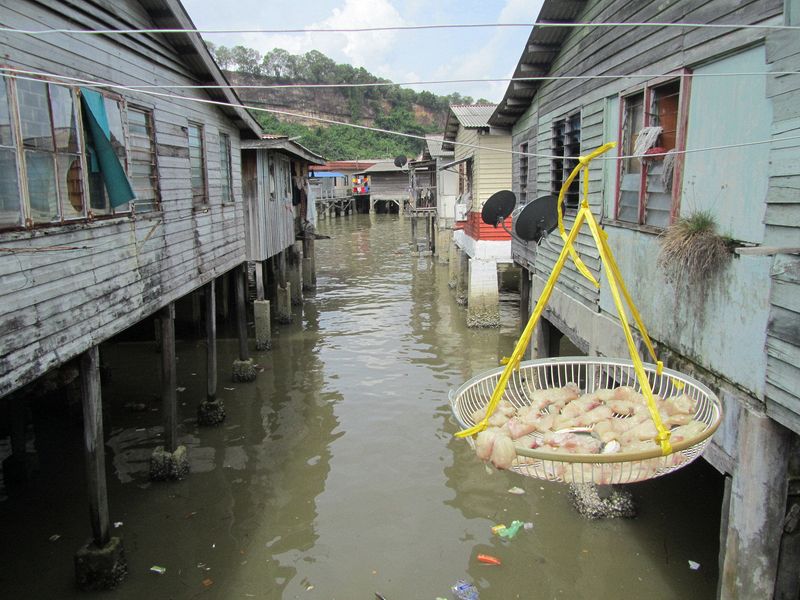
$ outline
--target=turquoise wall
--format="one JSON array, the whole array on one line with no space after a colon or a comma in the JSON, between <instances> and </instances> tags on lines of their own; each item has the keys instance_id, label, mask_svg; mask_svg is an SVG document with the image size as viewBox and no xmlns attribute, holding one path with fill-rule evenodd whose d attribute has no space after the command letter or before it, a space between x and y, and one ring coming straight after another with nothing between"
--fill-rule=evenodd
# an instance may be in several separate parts
<instances>
[{"instance_id":1,"label":"turquoise wall","mask_svg":"<svg viewBox=\"0 0 800 600\"><path fill-rule=\"evenodd\" d=\"M763 221L768 181L769 143L723 150L689 153L685 157L680 216L686 216L697 210L707 210L716 216L720 234L731 235L735 239L755 243L763 243L764 233ZM749 76L705 76L692 78L688 117L687 150L769 139L771 135L772 107L766 96L766 77L762 75ZM731 73L763 73L767 70L764 47L759 46L693 69L696 75Z\"/></svg>"}]
</instances>

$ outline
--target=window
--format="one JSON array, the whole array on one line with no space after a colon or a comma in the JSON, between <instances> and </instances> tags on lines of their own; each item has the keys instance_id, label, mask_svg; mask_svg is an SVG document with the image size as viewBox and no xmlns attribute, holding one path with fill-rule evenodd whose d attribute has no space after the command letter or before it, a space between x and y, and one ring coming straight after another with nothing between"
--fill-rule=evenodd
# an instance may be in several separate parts
<instances>
[{"instance_id":1,"label":"window","mask_svg":"<svg viewBox=\"0 0 800 600\"><path fill-rule=\"evenodd\" d=\"M551 154L555 157L551 161L551 193L557 197L564 183L578 163L578 158L580 154L581 130L581 124L580 113L575 113L564 118L554 121L552 128L551 147ZM579 180L577 176L565 194L564 201L566 208L577 208L579 204Z\"/></svg>"},{"instance_id":2,"label":"window","mask_svg":"<svg viewBox=\"0 0 800 600\"><path fill-rule=\"evenodd\" d=\"M528 153L528 143L522 143L520 146L520 159L519 163L520 167L519 180L519 184L520 188L518 205L523 205L527 203L528 170L528 156L525 155Z\"/></svg>"},{"instance_id":3,"label":"window","mask_svg":"<svg viewBox=\"0 0 800 600\"><path fill-rule=\"evenodd\" d=\"M130 178L133 189L136 196L135 207L136 212L146 212L156 210L158 201L157 166L156 161L155 142L153 128L152 112L137 108L128 108L128 117L130 160Z\"/></svg>"},{"instance_id":4,"label":"window","mask_svg":"<svg viewBox=\"0 0 800 600\"><path fill-rule=\"evenodd\" d=\"M646 87L621 98L621 109L620 146L625 156L650 153L655 155L651 158L630 158L620 161L616 219L621 221L664 228L670 224L678 192L677 187L672 185L680 162L671 151L682 146L685 133L680 125L681 83L676 81Z\"/></svg>"},{"instance_id":5,"label":"window","mask_svg":"<svg viewBox=\"0 0 800 600\"><path fill-rule=\"evenodd\" d=\"M224 133L220 133L219 140L220 168L221 190L222 203L232 202L234 199L232 193L232 178L231 155L231 144L229 136Z\"/></svg>"},{"instance_id":6,"label":"window","mask_svg":"<svg viewBox=\"0 0 800 600\"><path fill-rule=\"evenodd\" d=\"M23 224L23 217L21 196L19 186L17 156L13 123L6 84L4 80L0 85L0 227L19 226Z\"/></svg>"},{"instance_id":7,"label":"window","mask_svg":"<svg viewBox=\"0 0 800 600\"><path fill-rule=\"evenodd\" d=\"M53 225L83 219L131 212L131 199L139 197L145 211L157 206L155 154L151 113L137 109L128 109L123 97L86 88L74 88L39 79L9 79L0 83L0 229Z\"/></svg>"},{"instance_id":8,"label":"window","mask_svg":"<svg viewBox=\"0 0 800 600\"><path fill-rule=\"evenodd\" d=\"M189 148L190 170L193 205L194 207L207 205L204 143L203 136L203 125L191 123L188 124L188 142Z\"/></svg>"},{"instance_id":9,"label":"window","mask_svg":"<svg viewBox=\"0 0 800 600\"><path fill-rule=\"evenodd\" d=\"M126 202L113 206L107 189L107 179L104 175L102 162L99 155L104 149L96 147L96 142L91 131L90 119L89 115L85 115L83 124L87 158L87 172L90 209L93 216L110 215L130 212L130 202ZM99 99L102 103L105 117L107 130L106 135L111 149L124 170L127 162L127 152L125 144L125 134L123 124L123 110L122 101L120 97L102 95Z\"/></svg>"},{"instance_id":10,"label":"window","mask_svg":"<svg viewBox=\"0 0 800 600\"><path fill-rule=\"evenodd\" d=\"M17 83L19 112L26 182L29 196L29 217L33 223L52 223L86 216L83 198L80 149L78 133L76 104L73 92L69 88L35 80L19 79Z\"/></svg>"}]
</instances>

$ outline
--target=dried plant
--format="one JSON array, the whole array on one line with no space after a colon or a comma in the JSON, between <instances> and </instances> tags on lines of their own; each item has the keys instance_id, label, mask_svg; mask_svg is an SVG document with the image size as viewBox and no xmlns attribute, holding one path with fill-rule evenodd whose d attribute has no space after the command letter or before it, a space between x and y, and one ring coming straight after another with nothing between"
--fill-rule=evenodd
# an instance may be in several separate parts
<instances>
[{"instance_id":1,"label":"dried plant","mask_svg":"<svg viewBox=\"0 0 800 600\"><path fill-rule=\"evenodd\" d=\"M716 222L713 215L707 211L697 211L669 226L661 236L661 248L657 264L663 271L668 281L675 283L684 278L693 283L697 283L719 271L727 264L731 256L730 240L718 234L716 230Z\"/></svg>"}]
</instances>

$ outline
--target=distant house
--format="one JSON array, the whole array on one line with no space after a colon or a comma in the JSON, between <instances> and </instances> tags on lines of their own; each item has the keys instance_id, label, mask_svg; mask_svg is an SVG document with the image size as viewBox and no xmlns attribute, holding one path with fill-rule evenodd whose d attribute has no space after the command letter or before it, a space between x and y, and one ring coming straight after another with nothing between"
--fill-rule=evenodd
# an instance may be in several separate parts
<instances>
[{"instance_id":1,"label":"distant house","mask_svg":"<svg viewBox=\"0 0 800 600\"><path fill-rule=\"evenodd\" d=\"M450 105L441 149L454 152L454 160L440 169L458 169L458 197L455 207L455 220L453 240L456 251L466 255L464 263L454 257L451 261L455 267L465 272L459 277L464 284L459 287L459 300L467 303L467 322L469 326L499 326L499 301L497 264L511 262L510 237L502 228L494 228L481 220L481 211L486 200L495 192L511 188L511 137L507 130L491 127L488 120L497 106L493 104L474 105Z\"/></svg>"},{"instance_id":2,"label":"distant house","mask_svg":"<svg viewBox=\"0 0 800 600\"><path fill-rule=\"evenodd\" d=\"M534 28L522 52L514 77L613 74L621 77L511 82L488 123L511 131L515 151L513 189L522 205L541 195L556 194L579 157L608 141L617 141L617 149L590 164L590 206L607 234L621 271L665 364L695 375L715 390L724 403L725 418L704 457L727 478L723 507L720 598L797 597L797 564L786 544L793 543L783 529L792 452L798 448L800 410L800 144L795 138L800 120L800 82L795 75L771 75L775 71L796 70L800 62L800 38L794 30L738 28L734 25L798 25L798 2L741 2L733 13L727 4L679 0L668 5L645 3L633 10L630 2L608 0L565 3L546 0L538 20L545 22L678 22L731 24L730 28L667 27L629 28ZM568 262L546 310L535 352L546 357L563 335L588 355L628 356L612 297L591 237L584 231L577 241L584 262L601 285L598 290ZM712 216L718 231L739 243L723 272L693 281L685 271L676 281L667 279L659 264L661 234L674 222L702 211ZM538 297L563 245L558 234L541 244L512 242L514 261L525 269L523 282L531 285L528 310ZM566 226L571 226L580 197L577 184L566 195Z\"/></svg>"},{"instance_id":3,"label":"distant house","mask_svg":"<svg viewBox=\"0 0 800 600\"><path fill-rule=\"evenodd\" d=\"M364 170L353 174L354 178L362 175L369 176L369 212L376 212L376 206L380 202L384 212L396 212L401 210L410 197L408 170L407 165L398 166L391 160L383 160Z\"/></svg>"},{"instance_id":4,"label":"distant house","mask_svg":"<svg viewBox=\"0 0 800 600\"><path fill-rule=\"evenodd\" d=\"M447 167L454 159L454 151L443 149L443 134L427 134L425 138L425 145L419 159L409 162L410 181L413 206L433 206L436 210L437 237L435 246L440 257L446 258L452 237L452 230L455 217L455 204L458 194L458 179L457 167Z\"/></svg>"}]
</instances>

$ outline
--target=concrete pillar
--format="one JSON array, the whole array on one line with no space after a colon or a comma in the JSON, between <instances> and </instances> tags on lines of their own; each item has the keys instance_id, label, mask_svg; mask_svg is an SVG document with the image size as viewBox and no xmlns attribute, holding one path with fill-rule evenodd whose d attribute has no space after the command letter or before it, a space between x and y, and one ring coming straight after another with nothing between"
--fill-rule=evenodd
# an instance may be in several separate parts
<instances>
[{"instance_id":1,"label":"concrete pillar","mask_svg":"<svg viewBox=\"0 0 800 600\"><path fill-rule=\"evenodd\" d=\"M450 251L452 243L452 230L441 226L438 226L436 232L436 245L435 254L437 257L437 262L440 264L449 264L450 260Z\"/></svg>"},{"instance_id":2,"label":"concrete pillar","mask_svg":"<svg viewBox=\"0 0 800 600\"><path fill-rule=\"evenodd\" d=\"M232 377L233 381L246 382L254 381L256 377L256 371L252 360L249 356L246 306L245 301L245 284L247 272L247 263L243 263L241 266L233 270L235 278L236 312L236 318L239 356L238 360L234 360Z\"/></svg>"},{"instance_id":3,"label":"concrete pillar","mask_svg":"<svg viewBox=\"0 0 800 600\"><path fill-rule=\"evenodd\" d=\"M301 242L296 242L287 248L287 259L288 279L290 284L291 294L291 305L296 306L301 305L303 301L302 290L301 265Z\"/></svg>"},{"instance_id":4,"label":"concrete pillar","mask_svg":"<svg viewBox=\"0 0 800 600\"><path fill-rule=\"evenodd\" d=\"M208 426L221 424L225 419L226 415L223 401L216 398L217 384L216 312L215 304L215 280L213 279L205 285L206 311L205 309L207 346L207 391L206 398L199 403L197 416L199 425Z\"/></svg>"},{"instance_id":5,"label":"concrete pillar","mask_svg":"<svg viewBox=\"0 0 800 600\"><path fill-rule=\"evenodd\" d=\"M291 297L291 284L287 282L283 288L279 286L276 292L276 321L283 324L287 324L292 322Z\"/></svg>"},{"instance_id":6,"label":"concrete pillar","mask_svg":"<svg viewBox=\"0 0 800 600\"><path fill-rule=\"evenodd\" d=\"M225 273L220 278L221 285L219 286L219 294L220 296L217 303L217 308L221 317L227 321L229 318L230 312L229 308L230 290L230 273Z\"/></svg>"},{"instance_id":7,"label":"concrete pillar","mask_svg":"<svg viewBox=\"0 0 800 600\"><path fill-rule=\"evenodd\" d=\"M305 228L303 242L303 248L302 279L304 291L314 291L316 287L315 248L315 228L312 224L308 223Z\"/></svg>"},{"instance_id":8,"label":"concrete pillar","mask_svg":"<svg viewBox=\"0 0 800 600\"><path fill-rule=\"evenodd\" d=\"M256 300L265 300L265 273L262 262L256 260L255 265L255 278Z\"/></svg>"},{"instance_id":9,"label":"concrete pillar","mask_svg":"<svg viewBox=\"0 0 800 600\"><path fill-rule=\"evenodd\" d=\"M448 285L451 289L455 289L457 286L460 264L459 251L455 243L451 237L448 247Z\"/></svg>"},{"instance_id":10,"label":"concrete pillar","mask_svg":"<svg viewBox=\"0 0 800 600\"><path fill-rule=\"evenodd\" d=\"M499 305L499 297L497 263L493 260L481 260L473 258L469 260L469 274L467 312L467 327L496 327L500 326Z\"/></svg>"},{"instance_id":11,"label":"concrete pillar","mask_svg":"<svg viewBox=\"0 0 800 600\"><path fill-rule=\"evenodd\" d=\"M270 302L266 300L255 300L254 305L255 333L255 341L257 350L270 350L272 346L271 339L271 331Z\"/></svg>"},{"instance_id":12,"label":"concrete pillar","mask_svg":"<svg viewBox=\"0 0 800 600\"><path fill-rule=\"evenodd\" d=\"M772 598L776 580L780 546L786 509L788 460L791 438L789 431L764 415L742 408L740 415L738 441L738 459L732 483L724 560L721 575L720 600L751 598Z\"/></svg>"},{"instance_id":13,"label":"concrete pillar","mask_svg":"<svg viewBox=\"0 0 800 600\"><path fill-rule=\"evenodd\" d=\"M123 546L121 540L110 536L110 524L106 481L99 355L98 346L93 346L81 356L81 371L85 458L92 538L75 554L75 570L78 587L85 591L113 589L123 581L127 574L128 569Z\"/></svg>"},{"instance_id":14,"label":"concrete pillar","mask_svg":"<svg viewBox=\"0 0 800 600\"><path fill-rule=\"evenodd\" d=\"M468 300L469 288L469 270L470 256L463 250L459 248L458 252L456 290L456 302L461 305L466 305Z\"/></svg>"}]
</instances>

